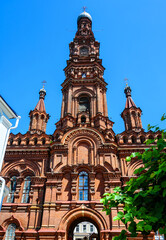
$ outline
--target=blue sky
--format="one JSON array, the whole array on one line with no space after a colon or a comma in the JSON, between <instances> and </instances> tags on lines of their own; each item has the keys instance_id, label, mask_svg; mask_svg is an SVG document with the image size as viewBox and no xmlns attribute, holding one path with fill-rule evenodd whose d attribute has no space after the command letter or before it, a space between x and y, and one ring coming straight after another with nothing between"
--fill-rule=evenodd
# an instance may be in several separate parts
<instances>
[{"instance_id":1,"label":"blue sky","mask_svg":"<svg viewBox=\"0 0 166 240\"><path fill-rule=\"evenodd\" d=\"M72 0L68 1L44 0L5 0L0 2L0 77L1 89L0 93L12 108L22 117L18 128L12 132L16 133L20 132L24 134L28 131L29 123L29 111L33 110L38 101L38 92L42 86L41 82L46 79L47 83L46 88L47 93L45 103L47 112L52 116L47 125L47 133L52 134L55 129L55 123L60 119L61 99L61 84L65 78L63 70L66 65L66 61L69 56L69 43L73 40L77 27L77 17L82 11L82 6L87 6L87 11L91 14L93 21L92 27L96 38L101 44L100 51L100 56L103 60L103 64L106 69L104 76L105 80L108 84L107 96L109 116L115 123L113 128L116 133L124 132L124 123L119 114L124 110L125 103L124 86L125 88L124 78L128 78L132 91L132 96L135 103L143 110L142 120L145 130L148 123L157 124L166 107L165 93L166 87L166 0L105 0L101 1L97 0Z\"/></svg>"}]
</instances>

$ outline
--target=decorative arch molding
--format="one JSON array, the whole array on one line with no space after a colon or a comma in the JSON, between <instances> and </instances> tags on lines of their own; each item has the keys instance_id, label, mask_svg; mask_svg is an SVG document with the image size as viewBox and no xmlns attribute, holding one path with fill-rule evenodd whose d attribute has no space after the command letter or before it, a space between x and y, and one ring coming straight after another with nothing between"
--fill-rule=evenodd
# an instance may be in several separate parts
<instances>
[{"instance_id":1,"label":"decorative arch molding","mask_svg":"<svg viewBox=\"0 0 166 240\"><path fill-rule=\"evenodd\" d=\"M137 161L139 160L135 160L131 162L130 162L128 166L128 168L127 175L130 176L134 176L134 172L137 168L142 167L143 167L143 164L141 160Z\"/></svg>"},{"instance_id":2,"label":"decorative arch molding","mask_svg":"<svg viewBox=\"0 0 166 240\"><path fill-rule=\"evenodd\" d=\"M87 164L88 165L83 165L83 167L81 163L80 165L71 166L67 165L62 167L58 172L61 173L66 173L64 174L69 173L74 173L72 172L77 173L78 173L78 174L83 171L87 172L89 174L92 170L92 168Z\"/></svg>"},{"instance_id":3,"label":"decorative arch molding","mask_svg":"<svg viewBox=\"0 0 166 240\"><path fill-rule=\"evenodd\" d=\"M0 232L6 232L5 229L5 228L0 225Z\"/></svg>"},{"instance_id":4,"label":"decorative arch molding","mask_svg":"<svg viewBox=\"0 0 166 240\"><path fill-rule=\"evenodd\" d=\"M88 172L86 173L90 173L92 170L92 168L90 166L86 165L81 166L81 164L79 167L79 164L76 168L76 172L78 172L78 174L83 171Z\"/></svg>"},{"instance_id":5,"label":"decorative arch molding","mask_svg":"<svg viewBox=\"0 0 166 240\"><path fill-rule=\"evenodd\" d=\"M71 173L73 170L73 168L71 167L72 166L66 165L62 167L59 172L67 173Z\"/></svg>"},{"instance_id":6,"label":"decorative arch molding","mask_svg":"<svg viewBox=\"0 0 166 240\"><path fill-rule=\"evenodd\" d=\"M23 170L24 171L21 171L20 175L22 176L20 177L34 176L35 176L34 170L33 172L31 169L27 168Z\"/></svg>"},{"instance_id":7,"label":"decorative arch molding","mask_svg":"<svg viewBox=\"0 0 166 240\"><path fill-rule=\"evenodd\" d=\"M94 167L94 171L97 173L99 173L108 172L107 168L103 166L99 165L98 165ZM110 164L110 166L111 166L111 165ZM114 173L114 170L113 171Z\"/></svg>"},{"instance_id":8,"label":"decorative arch molding","mask_svg":"<svg viewBox=\"0 0 166 240\"><path fill-rule=\"evenodd\" d=\"M13 223L16 224L18 230L20 231L24 231L24 228L22 226L20 221L12 215L12 216L7 219L3 222L1 226L3 230L4 229L6 231L9 225Z\"/></svg>"},{"instance_id":9,"label":"decorative arch molding","mask_svg":"<svg viewBox=\"0 0 166 240\"><path fill-rule=\"evenodd\" d=\"M91 139L87 137L86 136L83 140L82 137L83 136L80 136L74 140L73 143L73 147L78 147L79 145L84 143L85 144L89 145L90 147L94 147L94 141Z\"/></svg>"},{"instance_id":10,"label":"decorative arch molding","mask_svg":"<svg viewBox=\"0 0 166 240\"><path fill-rule=\"evenodd\" d=\"M69 141L70 142L78 136L78 137L81 136L81 137L84 136L87 138L88 137L91 139L95 140L94 141L99 143L99 145L102 144L104 144L104 138L95 130L88 128L80 128L82 129L77 128L77 129L72 130L65 134L63 138L62 139L62 144L68 145Z\"/></svg>"},{"instance_id":11,"label":"decorative arch molding","mask_svg":"<svg viewBox=\"0 0 166 240\"><path fill-rule=\"evenodd\" d=\"M13 168L15 169L10 169L8 173L8 175L10 178L14 176L19 177L20 175L20 173L17 169Z\"/></svg>"},{"instance_id":12,"label":"decorative arch molding","mask_svg":"<svg viewBox=\"0 0 166 240\"><path fill-rule=\"evenodd\" d=\"M12 163L11 162L5 165L2 170L2 175L4 176L8 176L8 175L10 176L13 170L19 172L20 174L23 173L23 174L28 171L32 175L40 176L40 172L41 172L38 164L34 162L24 159L19 159L21 160L18 160Z\"/></svg>"},{"instance_id":13,"label":"decorative arch molding","mask_svg":"<svg viewBox=\"0 0 166 240\"><path fill-rule=\"evenodd\" d=\"M135 137L137 139L138 136L137 133L133 132L135 133L133 133L128 136L128 139L132 139L132 137Z\"/></svg>"},{"instance_id":14,"label":"decorative arch molding","mask_svg":"<svg viewBox=\"0 0 166 240\"><path fill-rule=\"evenodd\" d=\"M92 91L92 90L85 87L83 87L77 90L73 93L73 97L77 97L76 98L80 96L81 95L86 95L90 97L93 97L94 95L94 91Z\"/></svg>"},{"instance_id":15,"label":"decorative arch molding","mask_svg":"<svg viewBox=\"0 0 166 240\"><path fill-rule=\"evenodd\" d=\"M98 212L92 209L88 208L83 204L83 205L78 208L72 210L65 214L61 220L60 224L59 225L58 230L64 231L68 232L69 228L74 221L79 218L85 217L90 219L95 222L99 229L99 231L104 230L109 230L108 225L106 221L102 215Z\"/></svg>"}]
</instances>

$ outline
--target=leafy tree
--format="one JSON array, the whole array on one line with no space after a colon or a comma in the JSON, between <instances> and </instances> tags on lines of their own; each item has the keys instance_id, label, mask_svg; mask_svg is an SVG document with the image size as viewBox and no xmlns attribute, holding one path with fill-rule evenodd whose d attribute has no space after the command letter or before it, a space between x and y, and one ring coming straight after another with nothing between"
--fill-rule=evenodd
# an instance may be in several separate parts
<instances>
[{"instance_id":1,"label":"leafy tree","mask_svg":"<svg viewBox=\"0 0 166 240\"><path fill-rule=\"evenodd\" d=\"M148 130L153 130L154 132L161 131L161 139L148 139L145 144L148 145L148 148L144 150L143 154L136 152L131 154L131 156L127 157L125 161L130 161L134 158L135 159L141 159L143 163L144 167L138 169L134 172L138 177L130 179L124 187L116 187L113 193L105 193L104 198L100 199L104 206L103 211L106 211L106 214L109 215L112 207L117 207L117 210L119 205L123 205L123 211L118 211L118 213L114 220L119 220L123 222L126 226L127 230L122 230L119 236L115 236L115 240L125 240L129 232L131 237L136 237L139 232L144 236L148 235L152 231L156 232L158 229L160 234L164 234L166 237L166 154L164 150L166 146L166 129L162 130L157 126L152 126L148 125ZM166 120L166 115L162 115L161 121Z\"/></svg>"}]
</instances>

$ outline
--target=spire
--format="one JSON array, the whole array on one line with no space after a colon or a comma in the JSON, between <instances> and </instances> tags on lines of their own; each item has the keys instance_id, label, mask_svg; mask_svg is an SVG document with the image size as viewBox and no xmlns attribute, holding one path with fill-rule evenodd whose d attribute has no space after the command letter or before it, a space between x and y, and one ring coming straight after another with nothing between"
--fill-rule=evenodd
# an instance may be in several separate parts
<instances>
[{"instance_id":1,"label":"spire","mask_svg":"<svg viewBox=\"0 0 166 240\"><path fill-rule=\"evenodd\" d=\"M126 86L124 90L124 92L126 96L126 102L124 111L121 113L121 117L123 118L125 125L125 130L127 131L132 130L136 131L140 131L142 128L141 116L142 112L140 108L137 108L137 107L131 97L131 88L130 88L127 83Z\"/></svg>"},{"instance_id":2,"label":"spire","mask_svg":"<svg viewBox=\"0 0 166 240\"><path fill-rule=\"evenodd\" d=\"M44 86L41 90L40 88L39 95L39 100L34 110L37 110L41 112L46 112L45 107L44 101L46 94L46 89L45 91Z\"/></svg>"},{"instance_id":3,"label":"spire","mask_svg":"<svg viewBox=\"0 0 166 240\"><path fill-rule=\"evenodd\" d=\"M29 129L30 133L39 133L37 134L45 133L46 129L46 125L48 120L50 116L46 112L44 100L46 95L46 91L43 85L43 87L39 92L39 100L34 110L32 111L30 111L29 115L31 120L30 121Z\"/></svg>"}]
</instances>

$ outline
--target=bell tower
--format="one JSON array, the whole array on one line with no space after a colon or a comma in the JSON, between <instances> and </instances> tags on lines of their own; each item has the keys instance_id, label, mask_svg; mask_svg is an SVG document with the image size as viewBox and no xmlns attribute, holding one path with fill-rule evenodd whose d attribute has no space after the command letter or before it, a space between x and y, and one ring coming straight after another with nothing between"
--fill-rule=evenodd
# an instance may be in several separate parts
<instances>
[{"instance_id":1,"label":"bell tower","mask_svg":"<svg viewBox=\"0 0 166 240\"><path fill-rule=\"evenodd\" d=\"M107 102L106 98L107 84L103 78L104 70L105 69L102 65L102 61L99 57L99 50L100 46L99 42L95 40L94 35L92 31L92 17L85 11L79 15L77 21L77 31L74 40L69 45L70 52L69 59L67 61L67 65L64 70L66 78L62 85L62 96L63 94L61 113L61 117L60 121L56 125L58 129L68 129L74 127L82 126L94 127L103 130L112 128L113 123L108 119Z\"/></svg>"}]
</instances>

